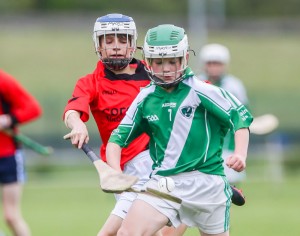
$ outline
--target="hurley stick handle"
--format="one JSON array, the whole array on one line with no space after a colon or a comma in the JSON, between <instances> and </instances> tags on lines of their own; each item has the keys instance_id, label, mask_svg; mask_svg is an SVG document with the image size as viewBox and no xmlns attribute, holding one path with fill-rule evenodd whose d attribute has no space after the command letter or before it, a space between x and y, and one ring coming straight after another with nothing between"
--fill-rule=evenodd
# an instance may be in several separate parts
<instances>
[{"instance_id":1,"label":"hurley stick handle","mask_svg":"<svg viewBox=\"0 0 300 236\"><path fill-rule=\"evenodd\" d=\"M82 146L82 149L92 162L94 162L100 159L88 145L89 144L84 143Z\"/></svg>"}]
</instances>

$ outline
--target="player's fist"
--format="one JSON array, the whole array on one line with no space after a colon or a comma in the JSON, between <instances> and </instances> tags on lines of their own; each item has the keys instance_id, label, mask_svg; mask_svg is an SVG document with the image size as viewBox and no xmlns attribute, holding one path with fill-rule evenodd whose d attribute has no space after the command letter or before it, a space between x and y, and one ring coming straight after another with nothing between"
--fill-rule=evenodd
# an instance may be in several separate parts
<instances>
[{"instance_id":1,"label":"player's fist","mask_svg":"<svg viewBox=\"0 0 300 236\"><path fill-rule=\"evenodd\" d=\"M246 167L246 164L245 159L247 159L239 155L234 154L230 156L226 159L226 165L230 168L234 169L235 171L239 172L243 171Z\"/></svg>"}]
</instances>

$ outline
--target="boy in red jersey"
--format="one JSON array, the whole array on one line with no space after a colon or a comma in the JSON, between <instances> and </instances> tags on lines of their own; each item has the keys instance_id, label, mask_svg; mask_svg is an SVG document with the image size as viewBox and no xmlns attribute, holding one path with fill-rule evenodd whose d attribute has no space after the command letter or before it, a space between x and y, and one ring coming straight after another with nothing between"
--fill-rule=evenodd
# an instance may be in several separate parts
<instances>
[{"instance_id":1,"label":"boy in red jersey","mask_svg":"<svg viewBox=\"0 0 300 236\"><path fill-rule=\"evenodd\" d=\"M106 146L111 133L119 124L125 115L128 108L142 87L147 86L150 81L146 71L145 72L143 62L132 57L136 48L137 33L135 24L132 18L121 14L108 14L97 19L94 26L94 31L93 38L96 51L99 61L94 72L79 79L76 85L71 99L69 100L64 112L64 120L67 127L72 131L63 138L70 138L73 145L81 148L83 143L87 143L89 140L88 130L84 122L88 121L89 117L89 110L91 110L99 131L102 140L102 144L100 150L102 160L106 161ZM151 172L152 161L149 155L148 147L149 137L145 134L141 134L130 146L122 151L121 163L120 170L127 174L138 176L140 180L134 187L142 186L148 179ZM120 195L116 195L117 202L111 214L102 228L97 235L116 235L119 228L136 195L135 193L124 193Z\"/></svg>"},{"instance_id":2,"label":"boy in red jersey","mask_svg":"<svg viewBox=\"0 0 300 236\"><path fill-rule=\"evenodd\" d=\"M13 137L4 132L5 130L9 130L13 133L17 133L17 126L23 124L39 117L41 113L41 109L36 99L29 94L14 78L0 69L0 182L1 186L4 217L7 224L12 231L14 235L23 236L31 236L29 227L22 216L20 206L22 191L22 185L25 179L23 156L19 146L15 141Z\"/></svg>"}]
</instances>

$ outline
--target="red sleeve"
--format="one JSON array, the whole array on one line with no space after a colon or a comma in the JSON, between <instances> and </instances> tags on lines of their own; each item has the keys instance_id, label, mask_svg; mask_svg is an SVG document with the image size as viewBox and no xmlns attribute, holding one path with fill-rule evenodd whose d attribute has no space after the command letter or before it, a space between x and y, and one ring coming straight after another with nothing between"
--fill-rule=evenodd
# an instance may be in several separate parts
<instances>
[{"instance_id":1,"label":"red sleeve","mask_svg":"<svg viewBox=\"0 0 300 236\"><path fill-rule=\"evenodd\" d=\"M94 99L96 92L97 85L96 84L95 79L93 74L90 74L78 80L75 86L72 96L73 97L69 99L67 104L64 110L63 119L65 114L68 110L75 110L81 113L81 117L82 121L86 122L89 118L89 110L90 104Z\"/></svg>"},{"instance_id":2,"label":"red sleeve","mask_svg":"<svg viewBox=\"0 0 300 236\"><path fill-rule=\"evenodd\" d=\"M10 113L13 117L17 123L25 123L34 119L38 118L41 114L41 108L39 104L36 99L25 90L18 81L17 81L11 76L0 70L0 93L3 98L8 104Z\"/></svg>"}]
</instances>

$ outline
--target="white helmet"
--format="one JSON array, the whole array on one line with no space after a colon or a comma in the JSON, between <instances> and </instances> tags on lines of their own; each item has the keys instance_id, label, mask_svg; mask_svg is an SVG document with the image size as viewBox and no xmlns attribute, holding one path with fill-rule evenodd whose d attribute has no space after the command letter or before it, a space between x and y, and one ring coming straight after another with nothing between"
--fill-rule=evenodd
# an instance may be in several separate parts
<instances>
[{"instance_id":1,"label":"white helmet","mask_svg":"<svg viewBox=\"0 0 300 236\"><path fill-rule=\"evenodd\" d=\"M189 48L187 36L183 28L178 27L170 24L164 24L153 28L149 29L145 37L144 45L143 50L143 54L147 65L146 70L149 74L151 80L156 84L162 87L167 88L174 86L183 80L184 72L187 67L188 62L187 60L188 48ZM155 76L162 73L154 73L151 67L151 63L152 59L157 58L177 58L177 57L181 58L181 67L175 73L178 75L175 81L167 83Z\"/></svg>"},{"instance_id":2,"label":"white helmet","mask_svg":"<svg viewBox=\"0 0 300 236\"><path fill-rule=\"evenodd\" d=\"M135 23L131 17L125 15L114 13L115 14L110 14L97 18L97 19L94 25L93 37L94 45L97 54L99 58L104 64L107 68L114 70L120 70L124 68L129 64L133 57L133 52L136 48L137 32ZM100 50L99 51L100 45L100 37L102 36L107 37L105 36L109 34L122 34L126 35L127 39L127 44L126 48L134 49L131 54L129 58L115 59L117 58L107 58L103 59Z\"/></svg>"},{"instance_id":3,"label":"white helmet","mask_svg":"<svg viewBox=\"0 0 300 236\"><path fill-rule=\"evenodd\" d=\"M203 64L209 62L219 62L223 64L228 64L230 61L230 54L228 48L225 47L225 46L218 44L208 44L203 47L200 52L200 60Z\"/></svg>"}]
</instances>

